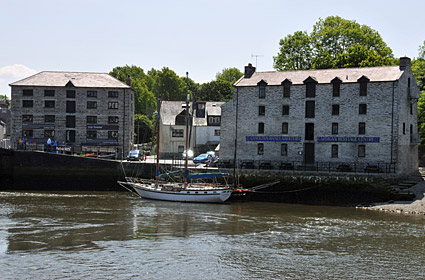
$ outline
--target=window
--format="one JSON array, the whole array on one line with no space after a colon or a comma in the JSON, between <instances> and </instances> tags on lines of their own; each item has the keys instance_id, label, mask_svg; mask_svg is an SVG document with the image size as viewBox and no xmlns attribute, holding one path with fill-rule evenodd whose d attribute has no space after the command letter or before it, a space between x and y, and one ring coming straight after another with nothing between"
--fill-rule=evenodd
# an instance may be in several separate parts
<instances>
[{"instance_id":1,"label":"window","mask_svg":"<svg viewBox=\"0 0 425 280\"><path fill-rule=\"evenodd\" d=\"M331 146L331 157L334 158L338 158L338 145L335 144Z\"/></svg>"},{"instance_id":2,"label":"window","mask_svg":"<svg viewBox=\"0 0 425 280\"><path fill-rule=\"evenodd\" d=\"M289 115L289 105L283 105L282 110L282 115Z\"/></svg>"},{"instance_id":3,"label":"window","mask_svg":"<svg viewBox=\"0 0 425 280\"><path fill-rule=\"evenodd\" d=\"M33 137L33 130L23 130L22 132L22 136L25 137Z\"/></svg>"},{"instance_id":4,"label":"window","mask_svg":"<svg viewBox=\"0 0 425 280\"><path fill-rule=\"evenodd\" d=\"M315 116L315 101L306 101L305 113L305 117L308 118L314 118Z\"/></svg>"},{"instance_id":5,"label":"window","mask_svg":"<svg viewBox=\"0 0 425 280\"><path fill-rule=\"evenodd\" d=\"M304 79L304 83L306 86L306 97L315 97L316 93L316 86L317 82L314 78L310 77L308 77L305 81Z\"/></svg>"},{"instance_id":6,"label":"window","mask_svg":"<svg viewBox=\"0 0 425 280\"><path fill-rule=\"evenodd\" d=\"M259 124L258 122L258 134L263 134L264 132L264 123L260 122Z\"/></svg>"},{"instance_id":7,"label":"window","mask_svg":"<svg viewBox=\"0 0 425 280\"><path fill-rule=\"evenodd\" d=\"M214 136L220 136L220 130L214 130Z\"/></svg>"},{"instance_id":8,"label":"window","mask_svg":"<svg viewBox=\"0 0 425 280\"><path fill-rule=\"evenodd\" d=\"M312 83L308 83L306 86L306 97L315 97L316 89L316 84Z\"/></svg>"},{"instance_id":9,"label":"window","mask_svg":"<svg viewBox=\"0 0 425 280\"><path fill-rule=\"evenodd\" d=\"M282 143L284 144L281 144L281 156L287 156L288 154L288 147L286 143Z\"/></svg>"},{"instance_id":10,"label":"window","mask_svg":"<svg viewBox=\"0 0 425 280\"><path fill-rule=\"evenodd\" d=\"M410 114L413 115L413 105L414 104L410 103Z\"/></svg>"},{"instance_id":11,"label":"window","mask_svg":"<svg viewBox=\"0 0 425 280\"><path fill-rule=\"evenodd\" d=\"M97 137L97 131L93 130L89 131L91 130L87 131L87 139L96 139Z\"/></svg>"},{"instance_id":12,"label":"window","mask_svg":"<svg viewBox=\"0 0 425 280\"><path fill-rule=\"evenodd\" d=\"M117 124L119 120L119 117L117 116L108 116L108 123L111 124Z\"/></svg>"},{"instance_id":13,"label":"window","mask_svg":"<svg viewBox=\"0 0 425 280\"><path fill-rule=\"evenodd\" d=\"M33 89L23 89L23 96L33 96Z\"/></svg>"},{"instance_id":14,"label":"window","mask_svg":"<svg viewBox=\"0 0 425 280\"><path fill-rule=\"evenodd\" d=\"M361 82L360 85L360 96L367 96L367 83L365 82Z\"/></svg>"},{"instance_id":15,"label":"window","mask_svg":"<svg viewBox=\"0 0 425 280\"><path fill-rule=\"evenodd\" d=\"M332 80L333 88L333 92L332 96L335 97L340 97L340 92L341 80L337 79L339 78L334 78L336 79Z\"/></svg>"},{"instance_id":16,"label":"window","mask_svg":"<svg viewBox=\"0 0 425 280\"><path fill-rule=\"evenodd\" d=\"M338 123L332 123L332 133L333 135L337 135L338 133Z\"/></svg>"},{"instance_id":17,"label":"window","mask_svg":"<svg viewBox=\"0 0 425 280\"><path fill-rule=\"evenodd\" d=\"M108 97L111 98L118 98L118 91L108 91Z\"/></svg>"},{"instance_id":18,"label":"window","mask_svg":"<svg viewBox=\"0 0 425 280\"><path fill-rule=\"evenodd\" d=\"M265 106L259 106L259 114L260 116L264 116L265 114Z\"/></svg>"},{"instance_id":19,"label":"window","mask_svg":"<svg viewBox=\"0 0 425 280\"><path fill-rule=\"evenodd\" d=\"M55 96L55 90L44 90L44 96L48 96L51 97Z\"/></svg>"},{"instance_id":20,"label":"window","mask_svg":"<svg viewBox=\"0 0 425 280\"><path fill-rule=\"evenodd\" d=\"M367 114L367 105L365 104L359 104L359 114Z\"/></svg>"},{"instance_id":21,"label":"window","mask_svg":"<svg viewBox=\"0 0 425 280\"><path fill-rule=\"evenodd\" d=\"M33 107L33 100L22 100L22 107L24 108L28 108Z\"/></svg>"},{"instance_id":22,"label":"window","mask_svg":"<svg viewBox=\"0 0 425 280\"><path fill-rule=\"evenodd\" d=\"M97 107L97 102L95 101L87 101L87 109L96 109Z\"/></svg>"},{"instance_id":23,"label":"window","mask_svg":"<svg viewBox=\"0 0 425 280\"><path fill-rule=\"evenodd\" d=\"M76 111L76 102L74 101L66 101L66 113L75 113Z\"/></svg>"},{"instance_id":24,"label":"window","mask_svg":"<svg viewBox=\"0 0 425 280\"><path fill-rule=\"evenodd\" d=\"M118 109L118 102L108 102L108 109Z\"/></svg>"},{"instance_id":25,"label":"window","mask_svg":"<svg viewBox=\"0 0 425 280\"><path fill-rule=\"evenodd\" d=\"M208 119L208 125L220 125L221 121L221 117L219 116L209 116Z\"/></svg>"},{"instance_id":26,"label":"window","mask_svg":"<svg viewBox=\"0 0 425 280\"><path fill-rule=\"evenodd\" d=\"M75 130L67 130L66 133L66 142L75 142Z\"/></svg>"},{"instance_id":27,"label":"window","mask_svg":"<svg viewBox=\"0 0 425 280\"><path fill-rule=\"evenodd\" d=\"M87 124L96 124L97 122L97 116L87 116L86 119Z\"/></svg>"},{"instance_id":28,"label":"window","mask_svg":"<svg viewBox=\"0 0 425 280\"><path fill-rule=\"evenodd\" d=\"M66 93L66 97L69 98L75 98L76 96L76 91L74 90L67 90Z\"/></svg>"},{"instance_id":29,"label":"window","mask_svg":"<svg viewBox=\"0 0 425 280\"><path fill-rule=\"evenodd\" d=\"M366 146L364 145L359 145L358 148L358 157L365 157L366 150Z\"/></svg>"},{"instance_id":30,"label":"window","mask_svg":"<svg viewBox=\"0 0 425 280\"><path fill-rule=\"evenodd\" d=\"M55 108L55 101L53 100L45 100L45 108Z\"/></svg>"},{"instance_id":31,"label":"window","mask_svg":"<svg viewBox=\"0 0 425 280\"><path fill-rule=\"evenodd\" d=\"M179 145L178 148L178 153L183 153L184 151L184 146L183 145Z\"/></svg>"},{"instance_id":32,"label":"window","mask_svg":"<svg viewBox=\"0 0 425 280\"><path fill-rule=\"evenodd\" d=\"M264 153L264 144L262 143L258 143L257 148L257 154L259 155L263 155Z\"/></svg>"},{"instance_id":33,"label":"window","mask_svg":"<svg viewBox=\"0 0 425 280\"><path fill-rule=\"evenodd\" d=\"M183 129L172 129L172 137L183 137L184 131Z\"/></svg>"},{"instance_id":34,"label":"window","mask_svg":"<svg viewBox=\"0 0 425 280\"><path fill-rule=\"evenodd\" d=\"M290 84L284 84L283 89L283 97L285 98L289 98L290 96Z\"/></svg>"},{"instance_id":35,"label":"window","mask_svg":"<svg viewBox=\"0 0 425 280\"><path fill-rule=\"evenodd\" d=\"M407 134L406 133L406 125L407 124L403 123L403 135Z\"/></svg>"},{"instance_id":36,"label":"window","mask_svg":"<svg viewBox=\"0 0 425 280\"><path fill-rule=\"evenodd\" d=\"M22 122L25 123L32 123L33 121L33 115L22 115Z\"/></svg>"},{"instance_id":37,"label":"window","mask_svg":"<svg viewBox=\"0 0 425 280\"><path fill-rule=\"evenodd\" d=\"M75 128L76 118L75 116L66 116L66 128Z\"/></svg>"},{"instance_id":38,"label":"window","mask_svg":"<svg viewBox=\"0 0 425 280\"><path fill-rule=\"evenodd\" d=\"M360 122L359 125L358 134L366 134L366 123L364 122Z\"/></svg>"},{"instance_id":39,"label":"window","mask_svg":"<svg viewBox=\"0 0 425 280\"><path fill-rule=\"evenodd\" d=\"M55 115L45 115L44 118L44 122L47 123L54 123L55 121Z\"/></svg>"},{"instance_id":40,"label":"window","mask_svg":"<svg viewBox=\"0 0 425 280\"><path fill-rule=\"evenodd\" d=\"M87 91L87 97L97 97L97 91Z\"/></svg>"},{"instance_id":41,"label":"window","mask_svg":"<svg viewBox=\"0 0 425 280\"><path fill-rule=\"evenodd\" d=\"M413 133L413 126L414 125L410 124L410 134L412 137Z\"/></svg>"},{"instance_id":42,"label":"window","mask_svg":"<svg viewBox=\"0 0 425 280\"><path fill-rule=\"evenodd\" d=\"M118 139L118 131L108 131L108 139Z\"/></svg>"},{"instance_id":43,"label":"window","mask_svg":"<svg viewBox=\"0 0 425 280\"><path fill-rule=\"evenodd\" d=\"M55 131L53 130L44 130L44 137L47 138L54 137L55 135Z\"/></svg>"},{"instance_id":44,"label":"window","mask_svg":"<svg viewBox=\"0 0 425 280\"><path fill-rule=\"evenodd\" d=\"M282 123L282 134L288 134L288 124L289 123L286 122Z\"/></svg>"},{"instance_id":45,"label":"window","mask_svg":"<svg viewBox=\"0 0 425 280\"><path fill-rule=\"evenodd\" d=\"M339 108L339 104L333 104L332 107L332 115L339 115L339 110L340 112Z\"/></svg>"},{"instance_id":46,"label":"window","mask_svg":"<svg viewBox=\"0 0 425 280\"><path fill-rule=\"evenodd\" d=\"M259 98L265 98L266 96L266 84L262 83L259 86Z\"/></svg>"},{"instance_id":47,"label":"window","mask_svg":"<svg viewBox=\"0 0 425 280\"><path fill-rule=\"evenodd\" d=\"M306 123L305 128L305 140L314 140L314 123Z\"/></svg>"}]
</instances>

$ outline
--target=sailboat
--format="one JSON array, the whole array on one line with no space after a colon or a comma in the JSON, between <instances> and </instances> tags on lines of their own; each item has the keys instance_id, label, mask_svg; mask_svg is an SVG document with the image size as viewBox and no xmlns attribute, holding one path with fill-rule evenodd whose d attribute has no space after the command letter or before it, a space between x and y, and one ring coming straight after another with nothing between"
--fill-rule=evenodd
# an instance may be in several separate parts
<instances>
[{"instance_id":1,"label":"sailboat","mask_svg":"<svg viewBox=\"0 0 425 280\"><path fill-rule=\"evenodd\" d=\"M159 128L160 118L160 101L158 98L157 119L156 125L157 127L157 154L156 175L154 179L146 179L131 177L126 177L126 181L118 181L119 184L127 189L133 189L140 197L155 200L186 202L209 203L222 203L229 199L232 194L233 190L231 186L227 184L227 181L222 179L225 183L218 183L219 178L224 178L229 176L229 174L220 172L212 173L190 173L188 167L188 156L186 152L184 169L161 174L159 167L159 143L160 132ZM189 150L189 140L188 133L191 123L189 120L189 106L190 96L187 92L185 123L186 123L185 148ZM211 182L199 181L206 179L213 180L216 182Z\"/></svg>"}]
</instances>

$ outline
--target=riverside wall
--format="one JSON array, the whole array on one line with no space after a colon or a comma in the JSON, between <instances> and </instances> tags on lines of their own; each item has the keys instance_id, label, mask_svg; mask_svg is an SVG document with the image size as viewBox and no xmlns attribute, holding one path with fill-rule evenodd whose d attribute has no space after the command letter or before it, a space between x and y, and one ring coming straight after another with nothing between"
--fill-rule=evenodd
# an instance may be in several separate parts
<instances>
[{"instance_id":1,"label":"riverside wall","mask_svg":"<svg viewBox=\"0 0 425 280\"><path fill-rule=\"evenodd\" d=\"M152 178L155 173L155 163L123 162L112 160L79 157L68 155L51 154L43 152L0 150L0 191L30 190L35 191L45 190L54 191L121 191L125 190L116 182L127 176L136 176L146 178ZM400 199L399 195L392 193L389 189L393 179L363 174L340 174L297 172L284 172L276 170L239 170L239 183L244 188L249 188L271 182L279 182L266 188L261 188L247 194L243 199L261 201L336 205L344 205L377 202ZM196 171L201 172L206 170L197 168ZM164 168L172 168L171 163ZM226 171L232 174L233 170L229 169Z\"/></svg>"}]
</instances>

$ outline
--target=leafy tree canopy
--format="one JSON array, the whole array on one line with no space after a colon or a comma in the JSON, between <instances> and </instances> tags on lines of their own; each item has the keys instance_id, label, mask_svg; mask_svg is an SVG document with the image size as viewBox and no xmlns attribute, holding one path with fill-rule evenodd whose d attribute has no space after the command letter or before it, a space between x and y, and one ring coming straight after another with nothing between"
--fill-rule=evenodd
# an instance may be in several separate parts
<instances>
[{"instance_id":1,"label":"leafy tree canopy","mask_svg":"<svg viewBox=\"0 0 425 280\"><path fill-rule=\"evenodd\" d=\"M3 102L7 104L8 105L10 105L10 100L7 95L0 95L0 102Z\"/></svg>"},{"instance_id":2,"label":"leafy tree canopy","mask_svg":"<svg viewBox=\"0 0 425 280\"><path fill-rule=\"evenodd\" d=\"M304 31L296 31L293 35L289 35L279 41L280 49L278 55L274 57L274 68L278 70L290 70L315 69L377 66L388 65L394 65L394 58L391 50L382 39L378 32L365 25L361 25L354 21L347 20L337 16L330 16L325 19L321 19L313 26L313 30L310 35Z\"/></svg>"},{"instance_id":3,"label":"leafy tree canopy","mask_svg":"<svg viewBox=\"0 0 425 280\"><path fill-rule=\"evenodd\" d=\"M222 72L216 74L216 80L223 80L228 82L232 84L232 85L243 76L243 74L239 69L235 68L226 68L222 70Z\"/></svg>"},{"instance_id":4,"label":"leafy tree canopy","mask_svg":"<svg viewBox=\"0 0 425 280\"><path fill-rule=\"evenodd\" d=\"M417 59L412 60L412 63L411 68L420 89L420 90L425 91L425 40L423 44L423 45L419 47L419 55Z\"/></svg>"}]
</instances>

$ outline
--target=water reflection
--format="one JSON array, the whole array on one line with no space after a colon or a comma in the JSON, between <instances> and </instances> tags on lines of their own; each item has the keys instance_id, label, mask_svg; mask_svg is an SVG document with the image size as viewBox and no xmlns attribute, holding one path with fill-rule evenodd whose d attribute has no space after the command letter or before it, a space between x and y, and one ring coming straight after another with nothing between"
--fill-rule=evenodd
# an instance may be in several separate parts
<instances>
[{"instance_id":1,"label":"water reflection","mask_svg":"<svg viewBox=\"0 0 425 280\"><path fill-rule=\"evenodd\" d=\"M294 205L269 203L235 203L214 205L177 203L144 200L125 193L35 193L28 192L14 193L0 192L0 266L4 265L5 269L2 275L3 279L28 278L38 279L50 274L52 278L117 279L141 278L156 279L258 279L355 278L360 279L383 278L416 279L425 278L424 271L425 217L364 211L350 208ZM70 272L69 263L75 264ZM22 275L16 274L17 267Z\"/></svg>"}]
</instances>

